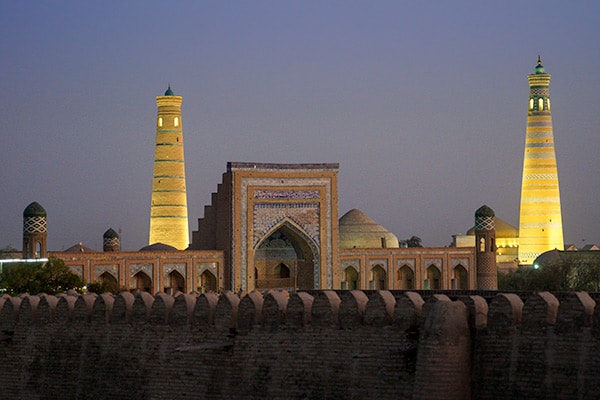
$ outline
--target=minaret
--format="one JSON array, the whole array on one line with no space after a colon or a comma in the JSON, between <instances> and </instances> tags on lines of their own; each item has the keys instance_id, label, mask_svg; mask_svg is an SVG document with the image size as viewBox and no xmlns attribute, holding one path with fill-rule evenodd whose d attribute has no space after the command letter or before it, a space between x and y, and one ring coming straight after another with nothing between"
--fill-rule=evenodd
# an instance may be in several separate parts
<instances>
[{"instance_id":1,"label":"minaret","mask_svg":"<svg viewBox=\"0 0 600 400\"><path fill-rule=\"evenodd\" d=\"M477 267L477 290L497 290L497 274L496 253L495 228L495 213L490 207L484 205L475 212L476 263Z\"/></svg>"},{"instance_id":2,"label":"minaret","mask_svg":"<svg viewBox=\"0 0 600 400\"><path fill-rule=\"evenodd\" d=\"M33 202L27 206L23 213L23 242L22 255L24 259L45 258L47 255L47 215L45 210L38 202Z\"/></svg>"},{"instance_id":3,"label":"minaret","mask_svg":"<svg viewBox=\"0 0 600 400\"><path fill-rule=\"evenodd\" d=\"M158 109L156 135L156 140L150 223L149 244L161 243L169 245L181 250L186 249L189 244L188 221L183 139L181 111L182 97L174 95L170 86L163 96L157 96L156 101Z\"/></svg>"},{"instance_id":4,"label":"minaret","mask_svg":"<svg viewBox=\"0 0 600 400\"><path fill-rule=\"evenodd\" d=\"M518 259L520 265L531 265L540 253L555 249L564 250L561 209L558 176L554 145L549 89L550 74L546 73L539 57L534 73L528 75L530 91L524 156L520 210L519 239Z\"/></svg>"}]
</instances>

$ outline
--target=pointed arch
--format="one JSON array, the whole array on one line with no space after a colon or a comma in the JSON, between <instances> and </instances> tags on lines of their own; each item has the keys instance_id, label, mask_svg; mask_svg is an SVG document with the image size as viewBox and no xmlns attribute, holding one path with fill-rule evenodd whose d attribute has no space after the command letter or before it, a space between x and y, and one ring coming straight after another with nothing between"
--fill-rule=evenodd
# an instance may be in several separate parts
<instances>
[{"instance_id":1,"label":"pointed arch","mask_svg":"<svg viewBox=\"0 0 600 400\"><path fill-rule=\"evenodd\" d=\"M412 268L407 264L403 264L397 271L397 283L396 288L403 290L411 290L415 288L414 279L414 272Z\"/></svg>"},{"instance_id":2,"label":"pointed arch","mask_svg":"<svg viewBox=\"0 0 600 400\"><path fill-rule=\"evenodd\" d=\"M425 289L431 289L435 290L437 289L441 289L441 272L434 264L430 264L426 270Z\"/></svg>"},{"instance_id":3,"label":"pointed arch","mask_svg":"<svg viewBox=\"0 0 600 400\"><path fill-rule=\"evenodd\" d=\"M359 273L354 266L350 265L350 266L346 267L343 274L344 278L342 282L342 289L349 290L354 290L359 289Z\"/></svg>"},{"instance_id":4,"label":"pointed arch","mask_svg":"<svg viewBox=\"0 0 600 400\"><path fill-rule=\"evenodd\" d=\"M217 280L215 276L212 272L207 269L198 277L199 282L198 287L198 291L202 293L209 292L217 292Z\"/></svg>"},{"instance_id":5,"label":"pointed arch","mask_svg":"<svg viewBox=\"0 0 600 400\"><path fill-rule=\"evenodd\" d=\"M107 285L111 285L111 287L117 287L118 289L118 280L112 273L108 271L104 271L103 273L98 276L98 281L99 281Z\"/></svg>"},{"instance_id":6,"label":"pointed arch","mask_svg":"<svg viewBox=\"0 0 600 400\"><path fill-rule=\"evenodd\" d=\"M370 289L377 290L383 290L387 289L387 274L385 270L381 265L377 264L371 270L371 276Z\"/></svg>"},{"instance_id":7,"label":"pointed arch","mask_svg":"<svg viewBox=\"0 0 600 400\"><path fill-rule=\"evenodd\" d=\"M152 281L150 277L143 271L139 271L132 277L133 279L133 290L137 290L147 292L151 292L152 288Z\"/></svg>"},{"instance_id":8,"label":"pointed arch","mask_svg":"<svg viewBox=\"0 0 600 400\"><path fill-rule=\"evenodd\" d=\"M286 218L278 224L271 228L257 243L254 250L255 287L260 289L277 288L311 289L315 287L315 277L318 273L318 252L316 244L305 231L290 219Z\"/></svg>"},{"instance_id":9,"label":"pointed arch","mask_svg":"<svg viewBox=\"0 0 600 400\"><path fill-rule=\"evenodd\" d=\"M465 267L463 267L460 263L453 268L452 289L463 290L468 290L469 288L468 276L468 272Z\"/></svg>"},{"instance_id":10,"label":"pointed arch","mask_svg":"<svg viewBox=\"0 0 600 400\"><path fill-rule=\"evenodd\" d=\"M165 283L164 292L171 295L175 295L178 291L179 292L185 293L185 278L176 270L172 270L167 276Z\"/></svg>"}]
</instances>

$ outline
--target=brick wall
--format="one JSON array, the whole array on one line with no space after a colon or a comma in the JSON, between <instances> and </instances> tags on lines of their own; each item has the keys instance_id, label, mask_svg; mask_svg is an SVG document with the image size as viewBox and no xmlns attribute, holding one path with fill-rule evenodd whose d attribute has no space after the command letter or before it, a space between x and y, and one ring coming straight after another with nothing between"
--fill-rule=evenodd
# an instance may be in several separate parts
<instances>
[{"instance_id":1,"label":"brick wall","mask_svg":"<svg viewBox=\"0 0 600 400\"><path fill-rule=\"evenodd\" d=\"M600 398L599 347L600 316L591 297L585 293L498 294L494 292L313 291L296 293L276 292L265 294L254 292L241 297L232 293L170 296L163 294L79 295L0 297L0 358L4 370L0 376L1 398L14 399L160 399L187 398L230 399L400 399Z\"/></svg>"}]
</instances>

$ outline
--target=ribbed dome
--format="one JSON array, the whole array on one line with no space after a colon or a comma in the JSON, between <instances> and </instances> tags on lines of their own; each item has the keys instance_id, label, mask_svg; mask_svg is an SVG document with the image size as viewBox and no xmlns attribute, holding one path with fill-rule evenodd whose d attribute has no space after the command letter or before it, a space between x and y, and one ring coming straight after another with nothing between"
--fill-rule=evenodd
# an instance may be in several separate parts
<instances>
[{"instance_id":1,"label":"ribbed dome","mask_svg":"<svg viewBox=\"0 0 600 400\"><path fill-rule=\"evenodd\" d=\"M111 228L110 228L104 233L103 238L119 238L119 235Z\"/></svg>"},{"instance_id":2,"label":"ribbed dome","mask_svg":"<svg viewBox=\"0 0 600 400\"><path fill-rule=\"evenodd\" d=\"M35 202L33 202L27 206L23 213L23 217L45 217L47 216L46 211L40 204L34 201Z\"/></svg>"},{"instance_id":3,"label":"ribbed dome","mask_svg":"<svg viewBox=\"0 0 600 400\"><path fill-rule=\"evenodd\" d=\"M399 248L398 238L382 226L378 224L371 218L363 212L357 209L352 209L339 219L339 248Z\"/></svg>"}]
</instances>

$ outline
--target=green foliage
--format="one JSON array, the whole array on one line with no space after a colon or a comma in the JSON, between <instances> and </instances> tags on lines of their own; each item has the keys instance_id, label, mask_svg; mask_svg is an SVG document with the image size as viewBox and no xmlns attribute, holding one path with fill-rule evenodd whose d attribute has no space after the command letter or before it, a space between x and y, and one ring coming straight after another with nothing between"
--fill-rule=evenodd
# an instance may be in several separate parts
<instances>
[{"instance_id":1,"label":"green foliage","mask_svg":"<svg viewBox=\"0 0 600 400\"><path fill-rule=\"evenodd\" d=\"M88 292L99 294L106 293L110 293L117 294L123 291L126 291L126 288L122 287L119 287L118 283L113 281L107 280L100 280L96 282L88 283L86 286Z\"/></svg>"},{"instance_id":2,"label":"green foliage","mask_svg":"<svg viewBox=\"0 0 600 400\"><path fill-rule=\"evenodd\" d=\"M517 270L498 274L498 290L510 291L600 291L600 263L588 259L582 258L579 259L573 258L567 261L563 260L556 261L550 264L542 266L536 269L531 267L519 267Z\"/></svg>"},{"instance_id":3,"label":"green foliage","mask_svg":"<svg viewBox=\"0 0 600 400\"><path fill-rule=\"evenodd\" d=\"M419 237L414 235L409 239L404 240L404 241L409 248L419 247L423 247L422 244L422 239Z\"/></svg>"},{"instance_id":4,"label":"green foliage","mask_svg":"<svg viewBox=\"0 0 600 400\"><path fill-rule=\"evenodd\" d=\"M6 266L0 275L0 287L11 295L15 295L23 293L37 294L40 293L55 294L65 292L70 289L81 290L83 284L82 280L67 267L61 259L51 258L45 263L17 263Z\"/></svg>"}]
</instances>

